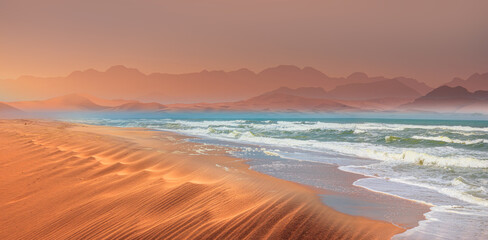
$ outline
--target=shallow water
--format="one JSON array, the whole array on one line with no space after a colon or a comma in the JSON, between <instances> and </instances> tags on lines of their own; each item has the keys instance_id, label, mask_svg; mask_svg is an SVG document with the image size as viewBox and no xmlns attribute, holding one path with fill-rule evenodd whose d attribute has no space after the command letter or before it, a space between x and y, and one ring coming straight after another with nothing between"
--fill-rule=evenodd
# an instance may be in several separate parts
<instances>
[{"instance_id":1,"label":"shallow water","mask_svg":"<svg viewBox=\"0 0 488 240\"><path fill-rule=\"evenodd\" d=\"M419 225L396 238L422 237L454 239L461 238L479 239L488 236L488 121L393 119L335 118L281 117L264 117L259 114L233 117L204 118L196 115L171 116L116 118L79 118L71 121L102 125L133 127L145 127L160 130L167 130L225 143L249 144L257 147L249 149L245 147L237 154L246 155L246 151L258 151L263 156L268 156L276 159L301 160L338 165L341 170L375 177L357 180L354 184L375 191L382 192L434 205L431 212L426 215L427 219ZM322 187L305 173L295 173L295 181L317 187ZM275 165L265 166L264 172L280 172L280 167L274 160Z\"/></svg>"}]
</instances>

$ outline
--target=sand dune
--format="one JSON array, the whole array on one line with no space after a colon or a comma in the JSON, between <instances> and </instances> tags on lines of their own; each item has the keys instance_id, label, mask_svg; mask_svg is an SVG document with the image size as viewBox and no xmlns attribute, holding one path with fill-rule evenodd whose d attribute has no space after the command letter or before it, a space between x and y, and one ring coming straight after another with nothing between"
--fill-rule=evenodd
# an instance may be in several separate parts
<instances>
[{"instance_id":1,"label":"sand dune","mask_svg":"<svg viewBox=\"0 0 488 240\"><path fill-rule=\"evenodd\" d=\"M302 186L277 179L249 170L241 160L223 156L223 149L185 142L180 135L136 129L124 129L27 120L0 120L0 190L0 239L62 239L115 238L220 239L254 239L259 238L282 239L386 239L404 230L388 223L349 216L335 211L323 205L313 191ZM197 154L204 147L206 154Z\"/></svg>"}]
</instances>

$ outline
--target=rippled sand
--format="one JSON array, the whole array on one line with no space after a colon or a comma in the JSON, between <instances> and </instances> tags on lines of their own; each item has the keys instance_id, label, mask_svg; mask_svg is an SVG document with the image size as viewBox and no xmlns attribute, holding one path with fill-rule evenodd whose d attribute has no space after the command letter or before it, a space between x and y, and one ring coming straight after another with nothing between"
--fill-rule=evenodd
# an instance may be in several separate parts
<instances>
[{"instance_id":1,"label":"rippled sand","mask_svg":"<svg viewBox=\"0 0 488 240\"><path fill-rule=\"evenodd\" d=\"M224 156L225 149L186 142L182 136L165 132L150 131L143 129L126 129L34 120L0 120L0 239L118 238L221 239L271 238L276 239L386 239L405 230L388 223L351 216L337 212L322 204L314 191L300 185L275 178L249 170L242 160Z\"/></svg>"}]
</instances>

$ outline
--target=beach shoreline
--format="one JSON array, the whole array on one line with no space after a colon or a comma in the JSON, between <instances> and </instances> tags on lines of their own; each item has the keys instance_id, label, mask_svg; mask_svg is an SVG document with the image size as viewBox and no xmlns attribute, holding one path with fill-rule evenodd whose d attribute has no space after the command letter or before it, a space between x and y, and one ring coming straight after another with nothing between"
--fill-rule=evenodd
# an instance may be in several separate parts
<instances>
[{"instance_id":1,"label":"beach shoreline","mask_svg":"<svg viewBox=\"0 0 488 240\"><path fill-rule=\"evenodd\" d=\"M102 238L119 237L138 238L142 237L191 238L278 238L387 239L406 230L388 222L344 214L324 205L315 191L303 185L280 179L251 170L244 160L229 156L222 147L205 145L186 141L189 137L169 132L156 131L140 128L124 128L97 126L42 120L0 120L0 144L1 183L0 211L4 213L0 220L0 234L3 239L30 238L84 238L89 237Z\"/></svg>"}]
</instances>

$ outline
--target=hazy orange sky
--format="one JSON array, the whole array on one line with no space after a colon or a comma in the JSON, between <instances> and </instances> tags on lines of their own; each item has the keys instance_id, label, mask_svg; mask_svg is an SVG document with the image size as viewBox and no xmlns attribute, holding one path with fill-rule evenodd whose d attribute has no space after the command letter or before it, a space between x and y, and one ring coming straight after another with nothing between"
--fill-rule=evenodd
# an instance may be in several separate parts
<instances>
[{"instance_id":1,"label":"hazy orange sky","mask_svg":"<svg viewBox=\"0 0 488 240\"><path fill-rule=\"evenodd\" d=\"M475 72L488 72L488 0L384 0L354 1L340 0L326 1L304 0L158 0L85 0L81 1L57 0L0 0L0 78L14 78L24 74L40 76L64 76L75 70L93 68L104 70L112 65L121 64L137 68L146 73L157 72L175 73L208 70L230 70L246 67L256 71L280 64L294 64L300 66L312 66L331 76L345 76L356 71L363 71L370 75L399 76L413 77L433 85L445 82L456 76L465 78Z\"/></svg>"}]
</instances>

